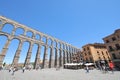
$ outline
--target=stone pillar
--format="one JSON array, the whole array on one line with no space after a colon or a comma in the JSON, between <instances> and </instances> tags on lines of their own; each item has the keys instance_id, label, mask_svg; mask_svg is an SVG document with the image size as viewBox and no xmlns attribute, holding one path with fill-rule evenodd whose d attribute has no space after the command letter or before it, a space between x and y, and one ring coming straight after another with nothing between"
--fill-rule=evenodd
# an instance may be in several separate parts
<instances>
[{"instance_id":1,"label":"stone pillar","mask_svg":"<svg viewBox=\"0 0 120 80\"><path fill-rule=\"evenodd\" d=\"M11 39L8 39L6 42L5 46L4 46L0 55L0 67L2 65L4 58L8 49L9 45L11 41Z\"/></svg>"},{"instance_id":2,"label":"stone pillar","mask_svg":"<svg viewBox=\"0 0 120 80\"><path fill-rule=\"evenodd\" d=\"M61 48L60 51L60 66L63 66L63 52Z\"/></svg>"},{"instance_id":3,"label":"stone pillar","mask_svg":"<svg viewBox=\"0 0 120 80\"><path fill-rule=\"evenodd\" d=\"M68 54L69 56L68 51L66 51L67 63L69 63L69 57Z\"/></svg>"},{"instance_id":4,"label":"stone pillar","mask_svg":"<svg viewBox=\"0 0 120 80\"><path fill-rule=\"evenodd\" d=\"M67 63L67 52L66 45L64 49L65 57L65 63Z\"/></svg>"},{"instance_id":5,"label":"stone pillar","mask_svg":"<svg viewBox=\"0 0 120 80\"><path fill-rule=\"evenodd\" d=\"M0 30L1 32L4 25L3 23L1 24L0 25Z\"/></svg>"},{"instance_id":6,"label":"stone pillar","mask_svg":"<svg viewBox=\"0 0 120 80\"><path fill-rule=\"evenodd\" d=\"M63 64L67 63L65 61L65 51L63 49Z\"/></svg>"},{"instance_id":7,"label":"stone pillar","mask_svg":"<svg viewBox=\"0 0 120 80\"><path fill-rule=\"evenodd\" d=\"M54 49L53 47L51 48L50 49L50 55L49 64L49 68L54 67L54 51L53 53Z\"/></svg>"},{"instance_id":8,"label":"stone pillar","mask_svg":"<svg viewBox=\"0 0 120 80\"><path fill-rule=\"evenodd\" d=\"M54 67L55 60L54 53L54 47L53 40L51 44L50 57L50 61L49 59L50 63L50 67Z\"/></svg>"},{"instance_id":9,"label":"stone pillar","mask_svg":"<svg viewBox=\"0 0 120 80\"><path fill-rule=\"evenodd\" d=\"M32 38L35 39L35 33L33 33Z\"/></svg>"},{"instance_id":10,"label":"stone pillar","mask_svg":"<svg viewBox=\"0 0 120 80\"><path fill-rule=\"evenodd\" d=\"M54 67L58 66L57 65L57 49L55 47L55 58L54 62L55 60Z\"/></svg>"},{"instance_id":11,"label":"stone pillar","mask_svg":"<svg viewBox=\"0 0 120 80\"><path fill-rule=\"evenodd\" d=\"M70 64L72 62L71 59L72 55L71 48L69 48L70 60Z\"/></svg>"},{"instance_id":12,"label":"stone pillar","mask_svg":"<svg viewBox=\"0 0 120 80\"><path fill-rule=\"evenodd\" d=\"M49 65L48 61L47 56L48 58L48 46L45 46L44 53L43 64L43 68L48 68L48 63Z\"/></svg>"},{"instance_id":13,"label":"stone pillar","mask_svg":"<svg viewBox=\"0 0 120 80\"><path fill-rule=\"evenodd\" d=\"M30 60L32 51L33 43L31 43L26 57L25 61L24 66L28 66L30 64Z\"/></svg>"},{"instance_id":14,"label":"stone pillar","mask_svg":"<svg viewBox=\"0 0 120 80\"><path fill-rule=\"evenodd\" d=\"M37 68L38 64L40 67L40 59L41 49L41 45L38 45L37 54L36 55L35 62L34 69Z\"/></svg>"},{"instance_id":15,"label":"stone pillar","mask_svg":"<svg viewBox=\"0 0 120 80\"><path fill-rule=\"evenodd\" d=\"M23 34L25 36L26 36L26 32L28 32L24 29L25 30Z\"/></svg>"},{"instance_id":16,"label":"stone pillar","mask_svg":"<svg viewBox=\"0 0 120 80\"><path fill-rule=\"evenodd\" d=\"M12 31L12 35L15 35L16 28L15 27Z\"/></svg>"},{"instance_id":17,"label":"stone pillar","mask_svg":"<svg viewBox=\"0 0 120 80\"><path fill-rule=\"evenodd\" d=\"M23 42L22 40L19 44L18 48L16 52L13 60L12 65L17 66L18 66L18 62L20 55L21 50L22 48Z\"/></svg>"},{"instance_id":18,"label":"stone pillar","mask_svg":"<svg viewBox=\"0 0 120 80\"><path fill-rule=\"evenodd\" d=\"M58 43L56 43L56 54L55 52L56 56L56 66L54 67L59 67L60 66L59 63L59 54Z\"/></svg>"}]
</instances>

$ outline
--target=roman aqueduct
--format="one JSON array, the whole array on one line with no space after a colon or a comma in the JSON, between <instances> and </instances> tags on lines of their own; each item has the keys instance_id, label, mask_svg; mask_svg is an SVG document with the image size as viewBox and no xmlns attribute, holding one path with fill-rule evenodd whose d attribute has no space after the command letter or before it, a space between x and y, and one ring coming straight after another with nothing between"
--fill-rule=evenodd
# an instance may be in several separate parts
<instances>
[{"instance_id":1,"label":"roman aqueduct","mask_svg":"<svg viewBox=\"0 0 120 80\"><path fill-rule=\"evenodd\" d=\"M33 46L35 43L37 46L37 50L35 56L34 64L34 68L35 68L40 64L40 60L42 61L42 68L50 68L58 66L60 67L64 66L62 65L66 63L71 63L71 58L73 54L78 53L76 52L80 50L79 49L73 46L72 45L62 41L53 37L38 31L30 28L26 26L16 22L12 20L2 16L0 16L0 36L2 36L6 37L6 41L2 49L1 48L0 57L0 66L2 66L4 60L7 54L7 52L9 48L9 46L14 39L16 39L20 42L19 43L16 50L11 64L15 66L19 65L18 64L23 44L26 42L30 43L29 44L29 48L26 54L26 57L24 62L24 66L26 66L30 64L31 55ZM44 51L41 51L41 47L44 47ZM43 57L42 60L40 58L41 55ZM16 33L21 33L17 35L16 34ZM20 30L21 30L20 32L16 32ZM29 33L32 35L27 35ZM8 25L7 27L5 26ZM48 51L49 48L49 53ZM43 52L43 56L42 54ZM5 30L7 31L4 31ZM7 32L8 31L10 32Z\"/></svg>"}]
</instances>

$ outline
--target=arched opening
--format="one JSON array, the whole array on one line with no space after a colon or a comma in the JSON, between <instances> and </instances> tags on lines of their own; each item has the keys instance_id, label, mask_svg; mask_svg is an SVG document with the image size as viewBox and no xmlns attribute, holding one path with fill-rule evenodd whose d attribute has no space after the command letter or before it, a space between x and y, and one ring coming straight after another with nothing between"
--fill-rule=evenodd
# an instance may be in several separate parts
<instances>
[{"instance_id":1,"label":"arched opening","mask_svg":"<svg viewBox=\"0 0 120 80\"><path fill-rule=\"evenodd\" d=\"M58 42L58 49L60 49L60 42Z\"/></svg>"},{"instance_id":2,"label":"arched opening","mask_svg":"<svg viewBox=\"0 0 120 80\"><path fill-rule=\"evenodd\" d=\"M10 44L8 48L8 50L6 54L5 58L3 62L5 62L7 64L12 64L13 59L14 57L19 44L19 40L17 39L13 39Z\"/></svg>"},{"instance_id":3,"label":"arched opening","mask_svg":"<svg viewBox=\"0 0 120 80\"><path fill-rule=\"evenodd\" d=\"M30 38L34 37L33 36L33 33L31 31L27 31L26 36Z\"/></svg>"},{"instance_id":4,"label":"arched opening","mask_svg":"<svg viewBox=\"0 0 120 80\"><path fill-rule=\"evenodd\" d=\"M36 65L34 64L35 62L36 54L37 54L38 44L34 44L32 50L30 62L33 67Z\"/></svg>"},{"instance_id":5,"label":"arched opening","mask_svg":"<svg viewBox=\"0 0 120 80\"><path fill-rule=\"evenodd\" d=\"M36 40L40 40L41 36L38 34L36 34L35 38Z\"/></svg>"},{"instance_id":6,"label":"arched opening","mask_svg":"<svg viewBox=\"0 0 120 80\"><path fill-rule=\"evenodd\" d=\"M6 33L11 34L13 29L14 29L14 26L11 24L7 23L3 26L2 31Z\"/></svg>"},{"instance_id":7,"label":"arched opening","mask_svg":"<svg viewBox=\"0 0 120 80\"><path fill-rule=\"evenodd\" d=\"M56 48L57 42L55 40L53 43L54 48Z\"/></svg>"},{"instance_id":8,"label":"arched opening","mask_svg":"<svg viewBox=\"0 0 120 80\"><path fill-rule=\"evenodd\" d=\"M45 43L46 43L46 37L44 35L42 38L42 42Z\"/></svg>"},{"instance_id":9,"label":"arched opening","mask_svg":"<svg viewBox=\"0 0 120 80\"><path fill-rule=\"evenodd\" d=\"M24 33L24 29L22 28L17 28L15 32L15 36L23 35Z\"/></svg>"},{"instance_id":10,"label":"arched opening","mask_svg":"<svg viewBox=\"0 0 120 80\"><path fill-rule=\"evenodd\" d=\"M20 54L19 63L23 64L22 65L23 67L25 60L25 59L27 55L28 50L30 45L30 42L25 41L22 46L21 53Z\"/></svg>"},{"instance_id":11,"label":"arched opening","mask_svg":"<svg viewBox=\"0 0 120 80\"><path fill-rule=\"evenodd\" d=\"M2 35L0 35L0 54L6 42L7 38L6 36Z\"/></svg>"},{"instance_id":12,"label":"arched opening","mask_svg":"<svg viewBox=\"0 0 120 80\"><path fill-rule=\"evenodd\" d=\"M48 39L48 45L51 46L52 44L52 40L50 39Z\"/></svg>"}]
</instances>

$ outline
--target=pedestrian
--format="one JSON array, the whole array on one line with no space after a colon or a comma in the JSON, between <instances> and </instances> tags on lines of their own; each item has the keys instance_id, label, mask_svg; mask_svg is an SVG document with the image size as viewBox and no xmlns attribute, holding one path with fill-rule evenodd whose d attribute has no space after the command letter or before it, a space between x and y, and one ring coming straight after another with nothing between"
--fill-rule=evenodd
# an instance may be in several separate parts
<instances>
[{"instance_id":1,"label":"pedestrian","mask_svg":"<svg viewBox=\"0 0 120 80\"><path fill-rule=\"evenodd\" d=\"M10 67L9 70L10 73L12 71L12 67Z\"/></svg>"},{"instance_id":2,"label":"pedestrian","mask_svg":"<svg viewBox=\"0 0 120 80\"><path fill-rule=\"evenodd\" d=\"M24 74L25 69L25 65L22 70Z\"/></svg>"},{"instance_id":3,"label":"pedestrian","mask_svg":"<svg viewBox=\"0 0 120 80\"><path fill-rule=\"evenodd\" d=\"M15 66L12 70L12 75L14 75L16 69Z\"/></svg>"},{"instance_id":4,"label":"pedestrian","mask_svg":"<svg viewBox=\"0 0 120 80\"><path fill-rule=\"evenodd\" d=\"M114 68L114 64L110 59L109 63L109 67L113 74Z\"/></svg>"},{"instance_id":5,"label":"pedestrian","mask_svg":"<svg viewBox=\"0 0 120 80\"><path fill-rule=\"evenodd\" d=\"M86 66L86 73L89 73L89 68L90 67Z\"/></svg>"}]
</instances>

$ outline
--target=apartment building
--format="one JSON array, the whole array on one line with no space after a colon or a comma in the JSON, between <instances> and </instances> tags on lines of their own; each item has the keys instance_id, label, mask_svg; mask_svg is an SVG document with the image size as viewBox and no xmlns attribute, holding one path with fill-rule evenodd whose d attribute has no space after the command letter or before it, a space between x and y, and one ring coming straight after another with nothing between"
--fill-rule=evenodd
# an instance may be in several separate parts
<instances>
[{"instance_id":1,"label":"apartment building","mask_svg":"<svg viewBox=\"0 0 120 80\"><path fill-rule=\"evenodd\" d=\"M110 54L112 61L119 64L120 67L120 29L118 29L114 31L115 32L109 35L104 38L103 39L106 46L108 50L108 51Z\"/></svg>"},{"instance_id":2,"label":"apartment building","mask_svg":"<svg viewBox=\"0 0 120 80\"><path fill-rule=\"evenodd\" d=\"M82 49L83 60L86 62L91 62L95 63L102 60L107 61L111 60L110 56L106 48L105 44L99 43L96 43L92 44L87 44L82 47L83 51Z\"/></svg>"}]
</instances>

